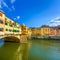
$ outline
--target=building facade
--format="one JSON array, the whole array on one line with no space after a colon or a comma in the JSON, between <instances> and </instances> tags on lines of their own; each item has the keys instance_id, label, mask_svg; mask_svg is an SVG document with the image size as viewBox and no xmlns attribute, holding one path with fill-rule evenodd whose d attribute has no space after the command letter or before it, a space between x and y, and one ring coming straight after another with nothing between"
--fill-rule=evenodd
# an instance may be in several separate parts
<instances>
[{"instance_id":1,"label":"building facade","mask_svg":"<svg viewBox=\"0 0 60 60\"><path fill-rule=\"evenodd\" d=\"M56 36L57 32L56 28L54 27L50 27L50 35L52 36Z\"/></svg>"},{"instance_id":2,"label":"building facade","mask_svg":"<svg viewBox=\"0 0 60 60\"><path fill-rule=\"evenodd\" d=\"M13 20L9 18L1 11L0 12L0 35L9 34L21 34L21 27L19 23L18 25L18 23L13 21Z\"/></svg>"},{"instance_id":3,"label":"building facade","mask_svg":"<svg viewBox=\"0 0 60 60\"><path fill-rule=\"evenodd\" d=\"M46 36L50 35L50 27L48 26L43 25L41 28L41 36Z\"/></svg>"}]
</instances>

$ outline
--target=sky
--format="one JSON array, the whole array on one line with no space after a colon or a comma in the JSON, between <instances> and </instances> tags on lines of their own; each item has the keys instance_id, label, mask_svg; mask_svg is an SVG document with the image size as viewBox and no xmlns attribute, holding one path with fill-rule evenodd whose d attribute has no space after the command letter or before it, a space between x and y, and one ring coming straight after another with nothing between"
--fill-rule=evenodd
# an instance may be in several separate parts
<instances>
[{"instance_id":1,"label":"sky","mask_svg":"<svg viewBox=\"0 0 60 60\"><path fill-rule=\"evenodd\" d=\"M59 25L60 23L60 0L0 0L0 10L4 11L4 12L8 17L17 22L21 24L24 24L28 27L40 27L42 25Z\"/></svg>"}]
</instances>

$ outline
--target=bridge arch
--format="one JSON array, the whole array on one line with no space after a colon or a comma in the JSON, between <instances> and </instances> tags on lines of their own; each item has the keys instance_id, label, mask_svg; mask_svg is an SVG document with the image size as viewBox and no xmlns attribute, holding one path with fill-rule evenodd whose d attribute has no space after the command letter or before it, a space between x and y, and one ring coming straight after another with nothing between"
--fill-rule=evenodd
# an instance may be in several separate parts
<instances>
[{"instance_id":1,"label":"bridge arch","mask_svg":"<svg viewBox=\"0 0 60 60\"><path fill-rule=\"evenodd\" d=\"M4 37L5 41L10 42L20 42L20 36L16 35L17 36L6 36Z\"/></svg>"}]
</instances>

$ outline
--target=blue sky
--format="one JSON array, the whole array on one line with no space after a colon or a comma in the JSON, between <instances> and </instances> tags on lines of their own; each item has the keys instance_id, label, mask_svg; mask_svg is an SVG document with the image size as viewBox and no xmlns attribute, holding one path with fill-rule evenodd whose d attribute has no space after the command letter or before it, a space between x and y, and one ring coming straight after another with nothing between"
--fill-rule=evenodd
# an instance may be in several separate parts
<instances>
[{"instance_id":1,"label":"blue sky","mask_svg":"<svg viewBox=\"0 0 60 60\"><path fill-rule=\"evenodd\" d=\"M7 16L19 23L23 24L23 22L26 26L31 27L40 27L42 25L46 24L50 24L50 22L51 20L56 21L53 19L60 17L60 0L0 0L0 10L3 10Z\"/></svg>"}]
</instances>

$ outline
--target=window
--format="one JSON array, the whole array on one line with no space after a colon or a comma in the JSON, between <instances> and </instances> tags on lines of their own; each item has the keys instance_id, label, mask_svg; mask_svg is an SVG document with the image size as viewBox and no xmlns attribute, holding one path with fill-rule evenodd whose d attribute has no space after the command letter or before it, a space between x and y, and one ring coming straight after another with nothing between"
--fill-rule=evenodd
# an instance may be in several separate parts
<instances>
[{"instance_id":1,"label":"window","mask_svg":"<svg viewBox=\"0 0 60 60\"><path fill-rule=\"evenodd\" d=\"M0 20L0 24L3 24L3 21Z\"/></svg>"},{"instance_id":2,"label":"window","mask_svg":"<svg viewBox=\"0 0 60 60\"><path fill-rule=\"evenodd\" d=\"M8 25L7 18L5 18L5 25Z\"/></svg>"},{"instance_id":3,"label":"window","mask_svg":"<svg viewBox=\"0 0 60 60\"><path fill-rule=\"evenodd\" d=\"M9 24L5 22L5 25L7 25Z\"/></svg>"},{"instance_id":4,"label":"window","mask_svg":"<svg viewBox=\"0 0 60 60\"><path fill-rule=\"evenodd\" d=\"M8 31L8 29L5 30Z\"/></svg>"},{"instance_id":5,"label":"window","mask_svg":"<svg viewBox=\"0 0 60 60\"><path fill-rule=\"evenodd\" d=\"M8 26L13 27L13 25L11 24Z\"/></svg>"},{"instance_id":6,"label":"window","mask_svg":"<svg viewBox=\"0 0 60 60\"><path fill-rule=\"evenodd\" d=\"M19 32L19 30L13 30L13 32Z\"/></svg>"},{"instance_id":7,"label":"window","mask_svg":"<svg viewBox=\"0 0 60 60\"><path fill-rule=\"evenodd\" d=\"M3 28L0 28L0 31L3 31Z\"/></svg>"},{"instance_id":8,"label":"window","mask_svg":"<svg viewBox=\"0 0 60 60\"><path fill-rule=\"evenodd\" d=\"M7 20L7 18L4 19Z\"/></svg>"},{"instance_id":9,"label":"window","mask_svg":"<svg viewBox=\"0 0 60 60\"><path fill-rule=\"evenodd\" d=\"M9 28L9 32L12 32L11 28L10 30Z\"/></svg>"},{"instance_id":10,"label":"window","mask_svg":"<svg viewBox=\"0 0 60 60\"><path fill-rule=\"evenodd\" d=\"M10 28L11 27L13 27L13 24L11 20L9 23Z\"/></svg>"}]
</instances>

